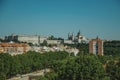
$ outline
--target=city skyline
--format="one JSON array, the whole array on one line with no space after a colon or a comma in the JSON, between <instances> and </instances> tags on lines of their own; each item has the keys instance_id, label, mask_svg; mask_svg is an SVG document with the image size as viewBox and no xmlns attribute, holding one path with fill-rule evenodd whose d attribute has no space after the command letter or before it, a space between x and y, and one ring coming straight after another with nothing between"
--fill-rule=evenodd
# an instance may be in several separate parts
<instances>
[{"instance_id":1,"label":"city skyline","mask_svg":"<svg viewBox=\"0 0 120 80\"><path fill-rule=\"evenodd\" d=\"M82 35L83 35L89 38L94 38L97 36L98 36L103 39L109 39L116 40L120 40L120 35L119 37L120 31L120 1L118 0L72 0L26 0L1 0L0 3L0 37L3 36L9 35L13 33L18 34L27 34L32 35L36 34L45 35L53 35L56 37L60 37L67 38L69 32L73 33L76 35L79 30L81 31Z\"/></svg>"}]
</instances>

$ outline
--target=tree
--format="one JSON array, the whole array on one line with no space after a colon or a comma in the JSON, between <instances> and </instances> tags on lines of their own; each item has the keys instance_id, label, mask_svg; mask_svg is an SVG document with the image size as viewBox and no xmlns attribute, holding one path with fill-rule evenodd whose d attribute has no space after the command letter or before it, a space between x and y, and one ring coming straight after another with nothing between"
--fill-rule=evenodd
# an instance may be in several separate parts
<instances>
[{"instance_id":1,"label":"tree","mask_svg":"<svg viewBox=\"0 0 120 80\"><path fill-rule=\"evenodd\" d=\"M34 44L30 42L29 43L28 42L29 46L34 46Z\"/></svg>"},{"instance_id":2,"label":"tree","mask_svg":"<svg viewBox=\"0 0 120 80\"><path fill-rule=\"evenodd\" d=\"M0 56L0 75L3 75L4 78L6 78L10 77L10 70L11 66L13 59L12 61L12 56L10 54L6 53L1 53Z\"/></svg>"},{"instance_id":3,"label":"tree","mask_svg":"<svg viewBox=\"0 0 120 80\"><path fill-rule=\"evenodd\" d=\"M52 35L48 38L51 40L55 40L56 38Z\"/></svg>"},{"instance_id":4,"label":"tree","mask_svg":"<svg viewBox=\"0 0 120 80\"><path fill-rule=\"evenodd\" d=\"M42 46L47 46L48 44L46 40L44 40L42 44Z\"/></svg>"},{"instance_id":5,"label":"tree","mask_svg":"<svg viewBox=\"0 0 120 80\"><path fill-rule=\"evenodd\" d=\"M105 41L104 44L104 54L109 55L115 55L120 54L120 41Z\"/></svg>"},{"instance_id":6,"label":"tree","mask_svg":"<svg viewBox=\"0 0 120 80\"><path fill-rule=\"evenodd\" d=\"M106 68L107 75L109 76L111 80L120 80L120 61L118 62L114 62L116 61L112 60L108 62Z\"/></svg>"},{"instance_id":7,"label":"tree","mask_svg":"<svg viewBox=\"0 0 120 80\"><path fill-rule=\"evenodd\" d=\"M82 55L78 57L71 57L66 60L65 60L61 62L60 61L57 63L55 63L55 65L53 69L54 69L57 74L58 72L58 76L57 80L103 80L105 77L105 72L104 68L103 68L101 63L98 58L99 57L97 57L93 55Z\"/></svg>"}]
</instances>

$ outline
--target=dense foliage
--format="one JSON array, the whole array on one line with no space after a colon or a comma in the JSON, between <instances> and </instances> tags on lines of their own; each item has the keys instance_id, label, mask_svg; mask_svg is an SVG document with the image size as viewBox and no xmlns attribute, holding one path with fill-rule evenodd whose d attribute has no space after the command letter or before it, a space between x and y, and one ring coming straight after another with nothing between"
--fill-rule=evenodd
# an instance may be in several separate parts
<instances>
[{"instance_id":1,"label":"dense foliage","mask_svg":"<svg viewBox=\"0 0 120 80\"><path fill-rule=\"evenodd\" d=\"M86 54L84 55L80 54L82 55L80 55L76 57L70 57L61 61L55 61L54 63L54 67L53 65L52 71L51 73L47 73L44 77L42 76L40 80L120 80L120 57L118 56L119 57L107 56L109 55L105 56L99 56Z\"/></svg>"},{"instance_id":2,"label":"dense foliage","mask_svg":"<svg viewBox=\"0 0 120 80\"><path fill-rule=\"evenodd\" d=\"M35 52L28 52L25 54L20 55L12 56L6 53L1 53L0 56L0 80L6 80L4 79L12 77L18 74L23 74L31 72L38 70L40 70L46 68L50 68L52 65L54 60L61 60L67 57L69 55L65 52L50 52L42 54Z\"/></svg>"},{"instance_id":3,"label":"dense foliage","mask_svg":"<svg viewBox=\"0 0 120 80\"><path fill-rule=\"evenodd\" d=\"M87 43L78 43L74 44L63 44L74 48L75 48L79 49L80 53L85 53L83 54L88 53L89 53L89 44Z\"/></svg>"},{"instance_id":4,"label":"dense foliage","mask_svg":"<svg viewBox=\"0 0 120 80\"><path fill-rule=\"evenodd\" d=\"M57 63L57 65L56 63L54 69L53 67L54 71L58 74L57 80L101 80L105 78L105 74L104 76L105 71L104 68L103 68L101 63L97 57L92 55L93 56L87 55L81 55L81 56L74 58L70 58L65 61ZM59 65L60 64L62 65Z\"/></svg>"},{"instance_id":5,"label":"dense foliage","mask_svg":"<svg viewBox=\"0 0 120 80\"><path fill-rule=\"evenodd\" d=\"M69 56L67 52L49 52L41 54L36 52L27 52L27 53L20 55L12 56L6 53L4 53L0 54L0 80L6 80L6 79L17 75L18 74L24 74L35 71L47 68L50 68L51 70L51 72L46 74L45 76L41 76L40 79L41 80L120 80L120 57L118 56L105 55L103 56L91 55L89 54L79 53L79 55L75 56Z\"/></svg>"},{"instance_id":6,"label":"dense foliage","mask_svg":"<svg viewBox=\"0 0 120 80\"><path fill-rule=\"evenodd\" d=\"M109 55L116 55L120 54L120 41L105 41L104 44L104 54Z\"/></svg>"}]
</instances>

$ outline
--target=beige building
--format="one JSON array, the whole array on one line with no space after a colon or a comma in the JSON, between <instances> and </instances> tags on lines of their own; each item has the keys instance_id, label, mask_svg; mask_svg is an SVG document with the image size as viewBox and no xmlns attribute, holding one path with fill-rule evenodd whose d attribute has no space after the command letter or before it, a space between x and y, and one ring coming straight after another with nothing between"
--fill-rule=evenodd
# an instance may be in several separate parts
<instances>
[{"instance_id":1,"label":"beige building","mask_svg":"<svg viewBox=\"0 0 120 80\"><path fill-rule=\"evenodd\" d=\"M10 42L12 43L0 43L0 53L8 53L12 55L21 54L30 50L30 46L27 44L22 44L16 43Z\"/></svg>"},{"instance_id":2,"label":"beige building","mask_svg":"<svg viewBox=\"0 0 120 80\"><path fill-rule=\"evenodd\" d=\"M67 44L73 44L75 43L71 40L64 40L64 43Z\"/></svg>"},{"instance_id":3,"label":"beige building","mask_svg":"<svg viewBox=\"0 0 120 80\"><path fill-rule=\"evenodd\" d=\"M46 40L48 44L61 44L62 40Z\"/></svg>"}]
</instances>

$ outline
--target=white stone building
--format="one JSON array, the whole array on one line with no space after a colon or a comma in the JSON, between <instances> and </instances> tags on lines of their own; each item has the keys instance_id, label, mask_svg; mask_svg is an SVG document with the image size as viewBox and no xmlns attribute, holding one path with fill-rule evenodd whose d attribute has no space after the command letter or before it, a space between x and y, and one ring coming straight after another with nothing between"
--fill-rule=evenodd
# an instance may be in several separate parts
<instances>
[{"instance_id":1,"label":"white stone building","mask_svg":"<svg viewBox=\"0 0 120 80\"><path fill-rule=\"evenodd\" d=\"M48 44L57 44L57 45L61 44L62 40L46 40Z\"/></svg>"},{"instance_id":2,"label":"white stone building","mask_svg":"<svg viewBox=\"0 0 120 80\"><path fill-rule=\"evenodd\" d=\"M75 43L88 43L89 41L85 36L81 35L81 34L80 30L75 37L73 33L71 35L69 32L68 36L68 40L70 40Z\"/></svg>"},{"instance_id":3,"label":"white stone building","mask_svg":"<svg viewBox=\"0 0 120 80\"><path fill-rule=\"evenodd\" d=\"M12 41L17 41L29 43L40 45L38 44L43 43L44 40L47 40L48 37L44 36L36 35L15 35L11 34L13 35L7 36L6 35L5 40Z\"/></svg>"}]
</instances>

